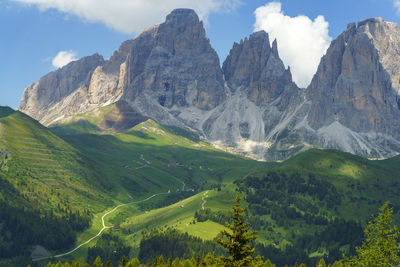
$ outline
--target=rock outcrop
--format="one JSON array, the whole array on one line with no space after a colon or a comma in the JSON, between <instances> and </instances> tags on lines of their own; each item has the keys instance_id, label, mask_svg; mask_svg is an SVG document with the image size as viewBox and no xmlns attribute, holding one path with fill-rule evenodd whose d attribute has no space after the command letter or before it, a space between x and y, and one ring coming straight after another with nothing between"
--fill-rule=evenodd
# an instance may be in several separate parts
<instances>
[{"instance_id":1,"label":"rock outcrop","mask_svg":"<svg viewBox=\"0 0 400 267\"><path fill-rule=\"evenodd\" d=\"M400 27L396 24L384 21L379 18L360 21L357 26L353 23L348 25L347 30L338 37L331 45L326 54L322 59L317 72L307 90L307 98L312 102L307 121L312 129L320 132L318 137L319 142L312 142L323 147L331 146L366 156L372 156L381 157L395 154L400 151L400 107L399 103L400 53L399 47L400 43ZM325 139L321 132L330 132ZM334 131L336 136L331 136ZM323 131L320 129L331 129Z\"/></svg>"},{"instance_id":2,"label":"rock outcrop","mask_svg":"<svg viewBox=\"0 0 400 267\"><path fill-rule=\"evenodd\" d=\"M278 54L277 41L274 40L271 48L268 34L264 31L260 31L252 34L247 40L247 38L239 44L235 43L223 65L223 70L228 86L234 91L245 88L248 94L248 98L258 105L271 102L277 99L285 91L298 91L297 87L292 81L290 69L285 69L284 65Z\"/></svg>"},{"instance_id":3,"label":"rock outcrop","mask_svg":"<svg viewBox=\"0 0 400 267\"><path fill-rule=\"evenodd\" d=\"M235 43L223 65L223 71L230 93L230 97L205 120L201 128L209 140L221 145L228 146L228 150L244 152L257 158L263 158L277 140L278 134L292 123L293 116L302 99L302 91L293 83L291 74L289 69L285 69L283 62L279 57L276 40L270 45L269 36L265 31L259 31L239 43Z\"/></svg>"},{"instance_id":4,"label":"rock outcrop","mask_svg":"<svg viewBox=\"0 0 400 267\"><path fill-rule=\"evenodd\" d=\"M143 93L155 97L160 105L167 108L193 106L203 110L209 110L219 105L225 98L224 83L218 57L205 35L205 31L203 26L195 12L189 9L177 9L167 16L165 23L147 29L132 42L131 55L127 63L131 80L124 95L125 100L132 102Z\"/></svg>"},{"instance_id":5,"label":"rock outcrop","mask_svg":"<svg viewBox=\"0 0 400 267\"><path fill-rule=\"evenodd\" d=\"M77 111L82 101L82 97L71 99L68 103L65 108L74 110L71 112L67 112L63 108L58 108L59 104L65 101L78 91L82 93L85 99L93 72L96 68L104 63L103 57L95 53L94 55L82 58L44 76L38 82L31 85L25 89L20 103L19 110L40 121L45 124L49 119L51 122L51 118L58 117L60 112L65 112L69 115Z\"/></svg>"}]
</instances>

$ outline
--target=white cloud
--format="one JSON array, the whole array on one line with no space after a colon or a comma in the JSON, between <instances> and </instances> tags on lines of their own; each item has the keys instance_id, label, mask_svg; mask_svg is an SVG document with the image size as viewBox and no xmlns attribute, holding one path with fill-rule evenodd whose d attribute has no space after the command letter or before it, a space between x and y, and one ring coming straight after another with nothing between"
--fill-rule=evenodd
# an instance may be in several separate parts
<instances>
[{"instance_id":1,"label":"white cloud","mask_svg":"<svg viewBox=\"0 0 400 267\"><path fill-rule=\"evenodd\" d=\"M394 0L393 3L393 5L396 9L398 15L400 15L400 0Z\"/></svg>"},{"instance_id":2,"label":"white cloud","mask_svg":"<svg viewBox=\"0 0 400 267\"><path fill-rule=\"evenodd\" d=\"M148 26L162 22L166 15L176 8L190 8L194 9L202 20L206 21L209 14L213 12L229 12L235 9L241 4L241 0L12 0L14 1L36 6L43 11L49 9L56 9L61 12L74 15L89 22L97 22L102 23L118 31L129 34L136 33L141 31Z\"/></svg>"},{"instance_id":3,"label":"white cloud","mask_svg":"<svg viewBox=\"0 0 400 267\"><path fill-rule=\"evenodd\" d=\"M56 68L60 68L66 65L72 61L73 61L77 60L76 56L77 56L76 52L75 52L71 50L69 51L61 51L54 57L52 61L52 65Z\"/></svg>"},{"instance_id":4,"label":"white cloud","mask_svg":"<svg viewBox=\"0 0 400 267\"><path fill-rule=\"evenodd\" d=\"M286 66L290 66L294 80L299 87L307 87L316 71L321 58L325 53L330 44L332 39L329 35L329 24L321 14L312 21L309 17L302 15L292 17L285 15L281 8L281 2L271 2L255 10L256 21L254 25L254 31L265 30L269 35L271 42L276 38L278 42L278 50L281 58Z\"/></svg>"}]
</instances>

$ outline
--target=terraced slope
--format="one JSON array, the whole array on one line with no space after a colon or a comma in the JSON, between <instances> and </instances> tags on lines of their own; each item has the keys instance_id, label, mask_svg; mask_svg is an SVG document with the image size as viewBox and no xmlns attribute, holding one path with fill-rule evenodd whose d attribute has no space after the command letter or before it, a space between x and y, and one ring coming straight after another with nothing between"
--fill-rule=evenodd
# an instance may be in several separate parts
<instances>
[{"instance_id":1,"label":"terraced slope","mask_svg":"<svg viewBox=\"0 0 400 267\"><path fill-rule=\"evenodd\" d=\"M30 255L32 251L46 254L46 250L64 250L74 245L78 233L89 227L94 214L102 211L115 203L107 194L111 187L107 181L96 169L92 162L76 149L31 118L10 108L0 107L0 237L0 266L27 266L31 260Z\"/></svg>"},{"instance_id":2,"label":"terraced slope","mask_svg":"<svg viewBox=\"0 0 400 267\"><path fill-rule=\"evenodd\" d=\"M22 113L1 107L0 112L0 149L7 158L2 157L2 164L0 172L1 177L17 191L27 204L32 205L34 209L55 210L69 209L76 210L82 209L82 203L86 203L84 208L101 209L108 204L104 195L105 190L108 186L105 180L96 172L88 159L83 157L79 151L38 123ZM16 200L14 205L19 205ZM7 190L2 193L7 194ZM4 194L3 199L7 199Z\"/></svg>"}]
</instances>

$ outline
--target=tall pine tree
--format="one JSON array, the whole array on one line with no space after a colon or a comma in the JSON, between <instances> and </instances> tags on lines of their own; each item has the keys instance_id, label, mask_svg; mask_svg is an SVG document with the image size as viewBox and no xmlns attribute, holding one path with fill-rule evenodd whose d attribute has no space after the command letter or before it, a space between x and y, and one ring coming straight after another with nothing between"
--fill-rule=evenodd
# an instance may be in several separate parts
<instances>
[{"instance_id":1,"label":"tall pine tree","mask_svg":"<svg viewBox=\"0 0 400 267\"><path fill-rule=\"evenodd\" d=\"M344 266L360 266L365 267L372 266L400 266L400 247L398 241L399 241L400 233L397 227L393 225L393 218L392 220L393 209L389 207L388 201L380 209L380 213L375 217L372 218L364 231L366 238L361 247L356 248L357 255L350 258L344 257Z\"/></svg>"},{"instance_id":2,"label":"tall pine tree","mask_svg":"<svg viewBox=\"0 0 400 267\"><path fill-rule=\"evenodd\" d=\"M218 259L219 263L224 266L262 266L262 257L254 257L255 248L250 245L257 238L255 231L251 231L249 223L245 222L244 217L247 208L241 208L241 198L239 192L236 197L236 202L232 209L232 213L229 217L233 220L233 224L226 222L225 224L231 231L222 230L221 235L226 238L217 238L216 241L227 250L230 256L226 257L222 256Z\"/></svg>"}]
</instances>

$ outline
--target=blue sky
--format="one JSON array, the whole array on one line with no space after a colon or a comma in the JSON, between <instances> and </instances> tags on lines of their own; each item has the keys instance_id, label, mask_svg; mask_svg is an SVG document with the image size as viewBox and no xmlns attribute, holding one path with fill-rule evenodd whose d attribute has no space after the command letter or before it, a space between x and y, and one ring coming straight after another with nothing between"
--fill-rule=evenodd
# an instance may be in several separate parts
<instances>
[{"instance_id":1,"label":"blue sky","mask_svg":"<svg viewBox=\"0 0 400 267\"><path fill-rule=\"evenodd\" d=\"M291 25L298 25L296 32L300 32L300 38L309 41L302 44L306 47L318 40L322 40L320 47L313 47L309 54L318 61L330 40L336 38L346 27L348 23L371 17L382 17L386 20L400 24L400 14L395 5L398 0L283 0L274 2L262 0L113 0L0 0L0 105L6 105L17 108L24 89L47 73L56 69L53 64L60 66L65 58L61 56L61 61L53 61L59 52L71 53L72 58L78 58L98 52L108 59L124 40L131 39L146 26L164 21L165 15L174 8L185 7L194 8L206 22L206 32L222 63L233 44L258 29L268 29L270 36L278 39L278 49L284 60L285 64L299 70L294 75L296 83L306 85L311 77L317 63L311 64L308 69L298 65L305 64L303 59L296 56L298 47L293 47L293 43L298 44L297 40L291 40ZM257 20L254 11L259 9ZM275 20L279 20L278 25L273 26ZM305 73L301 73L302 69L307 69Z\"/></svg>"}]
</instances>

